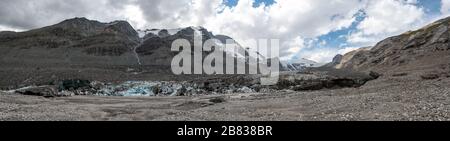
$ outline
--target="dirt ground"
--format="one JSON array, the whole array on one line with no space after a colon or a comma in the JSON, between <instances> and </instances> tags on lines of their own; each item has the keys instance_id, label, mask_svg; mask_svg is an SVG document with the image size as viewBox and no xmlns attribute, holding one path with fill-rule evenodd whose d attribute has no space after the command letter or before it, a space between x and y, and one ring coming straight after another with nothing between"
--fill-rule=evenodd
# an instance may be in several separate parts
<instances>
[{"instance_id":1,"label":"dirt ground","mask_svg":"<svg viewBox=\"0 0 450 141\"><path fill-rule=\"evenodd\" d=\"M119 120L193 121L220 121L224 120L239 121L251 120L256 121L262 120L279 121L291 120L298 121L325 121L382 120L407 120L432 121L450 120L450 79L446 78L431 80L421 80L417 77L398 77L382 78L370 82L359 88L351 88L332 90L325 90L305 92L298 92L288 91L271 94L267 93L219 95L188 97L106 97L84 96L64 97L47 99L47 98L4 93L0 95L0 120L25 120L52 121L67 120L71 121L100 120L114 121Z\"/></svg>"}]
</instances>

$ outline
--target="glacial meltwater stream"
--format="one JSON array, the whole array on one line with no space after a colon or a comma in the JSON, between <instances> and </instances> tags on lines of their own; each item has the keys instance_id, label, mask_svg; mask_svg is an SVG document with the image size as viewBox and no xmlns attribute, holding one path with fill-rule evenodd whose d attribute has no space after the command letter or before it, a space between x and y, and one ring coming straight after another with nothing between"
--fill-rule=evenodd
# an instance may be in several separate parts
<instances>
[{"instance_id":1,"label":"glacial meltwater stream","mask_svg":"<svg viewBox=\"0 0 450 141\"><path fill-rule=\"evenodd\" d=\"M142 65L142 63L141 63L139 55L136 50L138 49L136 48L138 48L143 44L144 40L141 38L138 45L136 45L133 49L133 51L135 55L135 57L137 60L138 65Z\"/></svg>"}]
</instances>

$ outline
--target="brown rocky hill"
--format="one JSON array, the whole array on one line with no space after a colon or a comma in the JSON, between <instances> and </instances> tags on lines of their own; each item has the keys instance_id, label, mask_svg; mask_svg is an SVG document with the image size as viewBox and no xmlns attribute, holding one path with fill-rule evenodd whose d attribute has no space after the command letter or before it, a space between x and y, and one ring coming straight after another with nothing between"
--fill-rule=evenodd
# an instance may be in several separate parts
<instances>
[{"instance_id":1,"label":"brown rocky hill","mask_svg":"<svg viewBox=\"0 0 450 141\"><path fill-rule=\"evenodd\" d=\"M136 59L132 52L133 48L139 43L139 38L137 33L128 22L122 21L117 21L109 23L103 23L96 21L89 20L85 18L73 18L51 26L24 32L5 32L0 35L0 64L23 65L29 65L42 66L51 65L55 66L62 65L122 65L135 63Z\"/></svg>"},{"instance_id":2,"label":"brown rocky hill","mask_svg":"<svg viewBox=\"0 0 450 141\"><path fill-rule=\"evenodd\" d=\"M439 76L444 75L448 76L450 68L450 46L449 42L450 38L450 17L443 19L435 22L415 31L410 31L397 36L388 38L380 42L373 47L362 48L358 50L348 53L334 61L334 63L328 64L337 69L350 69L360 71L374 71L388 75L407 75L410 73L415 73L421 75L430 75Z\"/></svg>"}]
</instances>

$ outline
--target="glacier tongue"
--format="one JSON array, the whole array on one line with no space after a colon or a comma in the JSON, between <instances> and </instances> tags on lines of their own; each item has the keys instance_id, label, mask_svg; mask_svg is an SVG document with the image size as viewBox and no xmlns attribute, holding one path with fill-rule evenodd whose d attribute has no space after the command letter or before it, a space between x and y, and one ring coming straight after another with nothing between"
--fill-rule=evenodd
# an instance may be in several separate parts
<instances>
[{"instance_id":1,"label":"glacier tongue","mask_svg":"<svg viewBox=\"0 0 450 141\"><path fill-rule=\"evenodd\" d=\"M128 81L123 83L114 85L107 85L101 89L97 92L97 95L108 96L154 96L156 95L155 91L156 92L162 84L161 82L138 81L137 81Z\"/></svg>"}]
</instances>

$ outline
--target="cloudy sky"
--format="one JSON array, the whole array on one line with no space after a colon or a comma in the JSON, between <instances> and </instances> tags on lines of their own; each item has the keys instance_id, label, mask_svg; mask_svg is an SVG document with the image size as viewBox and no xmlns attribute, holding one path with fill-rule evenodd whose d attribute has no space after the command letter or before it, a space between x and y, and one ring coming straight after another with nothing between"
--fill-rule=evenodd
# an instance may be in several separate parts
<instances>
[{"instance_id":1,"label":"cloudy sky","mask_svg":"<svg viewBox=\"0 0 450 141\"><path fill-rule=\"evenodd\" d=\"M371 46L384 38L421 27L433 21L450 15L450 0L0 0L0 31L7 30L22 31L49 25L57 23L65 19L76 17L86 17L90 19L106 22L117 20L127 20L137 29L168 28L174 28L192 26L202 26L215 33L229 35L244 44L246 39L257 39L264 38L281 40L281 52L285 59L305 58L320 62L327 62L338 53L344 53L360 47Z\"/></svg>"}]
</instances>

